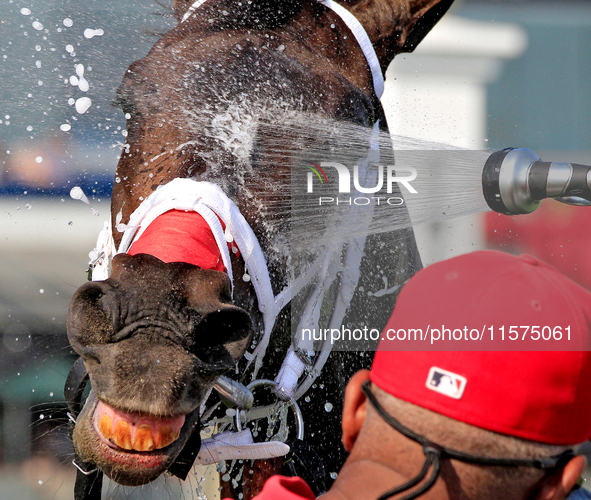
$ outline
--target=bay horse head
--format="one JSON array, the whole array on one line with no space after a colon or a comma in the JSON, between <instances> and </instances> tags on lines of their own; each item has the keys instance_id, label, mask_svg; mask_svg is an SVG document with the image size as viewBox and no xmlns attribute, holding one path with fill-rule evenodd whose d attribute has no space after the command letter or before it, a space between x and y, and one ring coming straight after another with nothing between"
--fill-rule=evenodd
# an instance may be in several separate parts
<instances>
[{"instance_id":1,"label":"bay horse head","mask_svg":"<svg viewBox=\"0 0 591 500\"><path fill-rule=\"evenodd\" d=\"M346 24L320 0L256 0L249 2L230 0L176 0L174 8L180 24L160 38L147 56L129 66L117 95L127 119L128 138L117 168L112 199L112 234L115 245L120 246L126 230L137 230L129 220L157 189L180 177L218 186L240 211L264 252L274 295L281 289L289 277L289 259L276 248L289 215L289 195L284 191L290 163L276 148L277 142L293 146L297 139L292 129L281 130L282 114L294 110L369 127L382 115L365 55ZM219 376L235 368L252 341L260 341L260 331L267 326L261 296L247 277L244 250L232 248L232 238L221 244L215 234L225 230L226 220L211 220L206 224L189 209L176 206L158 216L133 244L113 258L110 278L85 284L73 295L68 318L68 334L73 348L83 358L93 390L76 422L73 439L77 454L123 485L145 484L169 469L199 424L201 406ZM341 2L359 19L372 42L382 73L397 53L411 51L447 9L453 0L345 0ZM275 324L275 334L289 344L289 321ZM252 125L261 115L280 132Z\"/></svg>"}]
</instances>

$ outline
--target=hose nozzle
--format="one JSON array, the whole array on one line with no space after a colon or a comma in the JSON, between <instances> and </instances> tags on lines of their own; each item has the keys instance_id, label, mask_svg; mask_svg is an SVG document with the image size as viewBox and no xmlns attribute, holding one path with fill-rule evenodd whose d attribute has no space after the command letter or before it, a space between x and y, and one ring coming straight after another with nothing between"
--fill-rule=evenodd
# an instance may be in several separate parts
<instances>
[{"instance_id":1,"label":"hose nozzle","mask_svg":"<svg viewBox=\"0 0 591 500\"><path fill-rule=\"evenodd\" d=\"M482 175L482 183L484 196L489 207L497 212L509 215L525 214L533 212L544 198L553 198L564 203L578 205L591 206L591 166L562 162L544 162L533 150L508 148L492 154L485 163Z\"/></svg>"}]
</instances>

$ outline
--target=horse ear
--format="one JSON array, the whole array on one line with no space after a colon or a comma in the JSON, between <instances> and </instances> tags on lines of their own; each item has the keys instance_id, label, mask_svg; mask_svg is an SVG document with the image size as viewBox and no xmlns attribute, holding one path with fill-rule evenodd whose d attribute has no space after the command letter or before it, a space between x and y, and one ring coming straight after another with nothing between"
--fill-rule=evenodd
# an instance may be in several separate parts
<instances>
[{"instance_id":1,"label":"horse ear","mask_svg":"<svg viewBox=\"0 0 591 500\"><path fill-rule=\"evenodd\" d=\"M422 1L418 2L419 6L419 12L423 12L414 24L403 45L400 52L413 52L416 47L449 9L455 0L430 0L426 2Z\"/></svg>"}]
</instances>

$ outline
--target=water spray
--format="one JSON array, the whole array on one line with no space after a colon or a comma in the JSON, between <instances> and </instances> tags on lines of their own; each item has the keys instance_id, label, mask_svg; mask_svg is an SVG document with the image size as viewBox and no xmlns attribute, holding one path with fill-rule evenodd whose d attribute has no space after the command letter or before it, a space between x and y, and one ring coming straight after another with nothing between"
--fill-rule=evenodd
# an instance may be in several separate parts
<instances>
[{"instance_id":1,"label":"water spray","mask_svg":"<svg viewBox=\"0 0 591 500\"><path fill-rule=\"evenodd\" d=\"M491 154L486 162L482 174L482 184L484 196L489 207L494 211L508 215L526 214L534 211L544 198L552 198L566 204L582 206L591 206L591 166L562 162L544 162L533 150L508 148Z\"/></svg>"}]
</instances>

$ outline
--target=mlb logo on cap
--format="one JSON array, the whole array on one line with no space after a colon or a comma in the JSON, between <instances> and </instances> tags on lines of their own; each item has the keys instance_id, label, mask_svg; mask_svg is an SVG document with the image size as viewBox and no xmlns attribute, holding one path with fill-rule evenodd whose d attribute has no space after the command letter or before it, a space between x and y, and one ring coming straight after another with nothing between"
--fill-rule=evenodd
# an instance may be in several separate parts
<instances>
[{"instance_id":1,"label":"mlb logo on cap","mask_svg":"<svg viewBox=\"0 0 591 500\"><path fill-rule=\"evenodd\" d=\"M437 367L431 367L427 378L426 385L427 388L454 399L459 399L462 397L467 382L466 378L462 376Z\"/></svg>"}]
</instances>

